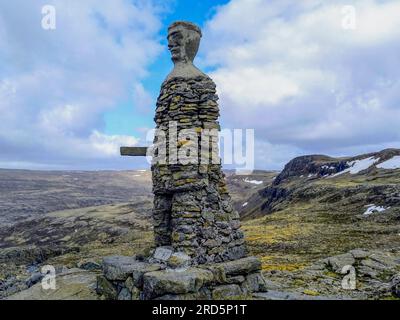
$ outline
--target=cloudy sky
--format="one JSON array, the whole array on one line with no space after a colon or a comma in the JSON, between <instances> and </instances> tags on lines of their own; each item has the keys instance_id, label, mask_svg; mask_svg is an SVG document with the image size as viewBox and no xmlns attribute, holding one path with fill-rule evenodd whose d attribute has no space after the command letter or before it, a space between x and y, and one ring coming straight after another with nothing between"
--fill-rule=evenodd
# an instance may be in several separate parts
<instances>
[{"instance_id":1,"label":"cloudy sky","mask_svg":"<svg viewBox=\"0 0 400 320\"><path fill-rule=\"evenodd\" d=\"M113 169L146 168L147 164L143 159L121 158L118 154L119 146L144 144L147 130L153 127L153 115L160 85L172 66L166 44L166 29L173 20L189 20L201 25L204 35L196 64L214 79L218 87L223 128L255 128L256 148L256 168L279 169L294 156L313 153L322 153L336 156L351 155L400 146L400 1L366 0L325 1L309 0L224 0L169 0L84 0L80 1L54 0L0 0L0 167L36 169ZM42 7L51 4L56 10L56 30L45 30L42 26Z\"/></svg>"}]
</instances>

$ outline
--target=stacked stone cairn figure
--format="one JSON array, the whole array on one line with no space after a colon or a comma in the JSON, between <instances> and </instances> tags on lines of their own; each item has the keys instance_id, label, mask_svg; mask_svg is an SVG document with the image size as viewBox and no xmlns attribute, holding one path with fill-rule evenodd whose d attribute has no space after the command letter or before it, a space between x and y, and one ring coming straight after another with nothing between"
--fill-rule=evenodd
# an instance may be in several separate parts
<instances>
[{"instance_id":1,"label":"stacked stone cairn figure","mask_svg":"<svg viewBox=\"0 0 400 320\"><path fill-rule=\"evenodd\" d=\"M175 66L162 85L155 116L156 132L152 153L153 157L152 167L154 200L153 222L156 247L148 257L131 257L115 256L103 258L104 275L98 277L97 292L105 299L133 300L138 299L218 299L251 297L252 292L266 291L265 281L261 273L261 262L255 257L248 257L237 211L233 208L218 155L217 140L219 125L218 121L219 113L215 83L192 64L199 46L202 31L190 22L175 22L170 26L168 36L169 46Z\"/></svg>"}]
</instances>

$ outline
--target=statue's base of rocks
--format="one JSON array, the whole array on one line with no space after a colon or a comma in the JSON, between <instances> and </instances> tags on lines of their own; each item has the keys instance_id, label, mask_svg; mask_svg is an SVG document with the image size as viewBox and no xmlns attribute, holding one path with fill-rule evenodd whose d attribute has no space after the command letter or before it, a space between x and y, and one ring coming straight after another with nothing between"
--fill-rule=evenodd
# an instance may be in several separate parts
<instances>
[{"instance_id":1,"label":"statue's base of rocks","mask_svg":"<svg viewBox=\"0 0 400 320\"><path fill-rule=\"evenodd\" d=\"M190 257L180 252L173 253L170 247L158 247L149 258L138 257L112 256L103 259L103 268L104 274L97 278L97 292L103 299L112 300L214 300L237 299L251 299L253 293L267 291L265 280L261 273L261 261L255 257L246 257L241 259L225 262L190 266Z\"/></svg>"}]
</instances>

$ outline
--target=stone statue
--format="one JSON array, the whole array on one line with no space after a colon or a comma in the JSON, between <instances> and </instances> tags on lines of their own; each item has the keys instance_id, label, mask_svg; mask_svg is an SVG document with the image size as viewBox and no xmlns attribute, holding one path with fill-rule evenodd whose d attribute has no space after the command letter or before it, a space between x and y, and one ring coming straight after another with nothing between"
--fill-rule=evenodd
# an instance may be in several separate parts
<instances>
[{"instance_id":1,"label":"stone statue","mask_svg":"<svg viewBox=\"0 0 400 320\"><path fill-rule=\"evenodd\" d=\"M218 121L219 113L215 83L192 64L198 50L201 36L201 30L190 22L174 22L169 29L168 40L174 66L173 70L162 84L160 94L158 98L155 119L157 132L155 136L152 169L154 201L153 222L156 248L149 254L135 257L115 256L103 258L103 274L97 278L97 292L106 299L227 299L249 297L254 293L267 290L265 281L261 272L261 263L258 258L247 256L243 233L240 229L239 214L234 210L227 188L218 155L217 144L207 143L207 139L215 139L215 134L205 135L204 132L216 132L220 129ZM121 155L144 156L144 148L121 148Z\"/></svg>"},{"instance_id":2,"label":"stone statue","mask_svg":"<svg viewBox=\"0 0 400 320\"><path fill-rule=\"evenodd\" d=\"M176 146L178 155L188 142L186 138L178 139L181 131L193 129L195 136L190 139L195 152L193 162L184 165L175 159L170 149L166 150L167 164L153 163L152 167L153 179L153 191L155 195L153 216L156 246L172 246L175 251L183 252L192 258L192 264L199 264L232 260L244 257L246 252L238 214L233 208L226 186L219 158L217 164L211 161L212 153L218 153L218 149L211 150L207 163L202 162L200 157L201 153L202 134L204 130L214 129L218 134L219 126L218 120L219 114L215 83L192 64L198 50L202 31L195 25L188 22L175 22L169 27L168 42L174 64L174 68L162 85L155 115L156 129L163 132L166 137L177 136ZM175 123L177 127L171 128L171 123Z\"/></svg>"}]
</instances>

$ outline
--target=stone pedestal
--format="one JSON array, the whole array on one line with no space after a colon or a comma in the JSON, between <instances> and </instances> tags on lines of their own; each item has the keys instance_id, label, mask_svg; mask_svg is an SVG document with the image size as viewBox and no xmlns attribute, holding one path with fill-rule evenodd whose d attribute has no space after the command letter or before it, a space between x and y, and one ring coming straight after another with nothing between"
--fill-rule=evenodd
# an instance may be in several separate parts
<instances>
[{"instance_id":1,"label":"stone pedestal","mask_svg":"<svg viewBox=\"0 0 400 320\"><path fill-rule=\"evenodd\" d=\"M170 264L175 262L172 255L167 261L158 260L153 257L145 261L139 261L134 257L113 256L105 258L103 262L104 275L97 278L97 291L104 299L117 300L205 300L246 299L251 298L253 293L266 291L266 284L261 272L261 264L258 258L248 257L228 262L207 264L195 267L185 267L171 268ZM184 259L180 262L185 263Z\"/></svg>"}]
</instances>

